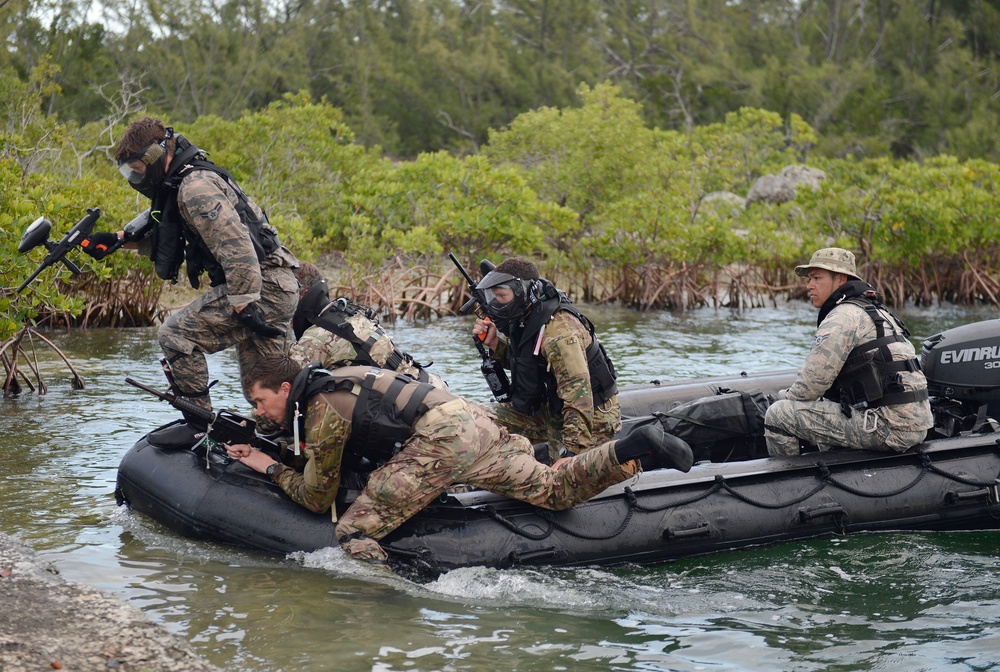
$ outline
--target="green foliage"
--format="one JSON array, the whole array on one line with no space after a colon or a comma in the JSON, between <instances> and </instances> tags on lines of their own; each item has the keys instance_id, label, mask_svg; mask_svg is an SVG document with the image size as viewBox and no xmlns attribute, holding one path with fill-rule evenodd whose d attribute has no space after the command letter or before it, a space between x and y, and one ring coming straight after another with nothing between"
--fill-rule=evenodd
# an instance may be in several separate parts
<instances>
[{"instance_id":1,"label":"green foliage","mask_svg":"<svg viewBox=\"0 0 1000 672\"><path fill-rule=\"evenodd\" d=\"M57 241L79 218L67 222L66 216L76 216L70 203L45 180L36 177L22 178L19 166L11 159L0 159L0 252L6 260L2 273L4 287L0 294L0 341L7 339L25 323L33 323L41 313L78 314L85 306L80 299L72 298L61 293L52 279L70 277L69 271L61 264L49 268L19 295L13 290L30 276L45 255L46 249L41 247L24 256L16 250L24 230L39 216L49 219L53 225L50 240ZM71 261L82 263L79 255L71 255Z\"/></svg>"},{"instance_id":2,"label":"green foliage","mask_svg":"<svg viewBox=\"0 0 1000 672\"><path fill-rule=\"evenodd\" d=\"M385 169L386 162L379 158L377 148L369 150L354 143L354 134L343 122L341 112L325 101L313 102L307 93L289 94L259 112L248 112L233 122L215 116L205 117L182 131L191 141L208 152L211 159L231 172L268 214L282 233L285 242L294 252L307 254L309 249L344 248L350 235L351 197L354 182L376 179Z\"/></svg>"},{"instance_id":3,"label":"green foliage","mask_svg":"<svg viewBox=\"0 0 1000 672\"><path fill-rule=\"evenodd\" d=\"M953 157L943 156L921 163L875 159L858 162L839 160L824 164L829 177L820 190L801 196L800 203L816 225L814 230L817 237L826 236L856 250L866 259L875 259L915 271L930 259L963 258L967 252L995 249L1000 242L995 222L998 215L995 194L1000 182L1000 166L979 160L962 162Z\"/></svg>"},{"instance_id":4,"label":"green foliage","mask_svg":"<svg viewBox=\"0 0 1000 672\"><path fill-rule=\"evenodd\" d=\"M895 130L836 157L818 152L832 140L800 114L741 105L706 124L688 123L676 128L650 128L646 108L628 96L629 87L606 82L576 89L577 107L538 107L493 130L484 150L462 156L442 151L420 153L411 161L393 162L359 143L345 111L302 90L238 115L206 114L187 124L171 118L170 123L234 176L267 212L287 245L304 261L342 252L351 286L391 276L390 268L423 267L428 278L441 268L443 252L453 252L464 261L518 254L540 259L547 275L592 299L624 301L634 306L678 306L676 295L665 299L665 288L680 277L694 294L729 270L752 267L773 284L788 282L788 271L818 247L836 244L855 249L860 259L917 276L939 266L990 268L1000 252L997 227L1000 168L992 161L943 154L917 161L870 155L873 147L903 142ZM78 314L107 297L95 298L96 287L137 286L139 294L160 289L147 260L122 252L99 263L77 252L72 257L88 273L75 280L62 267L50 269L22 295L11 293L42 257L41 249L26 257L15 252L21 231L40 214L51 220L58 238L91 207L103 208L98 230L116 230L149 204L124 184L109 158L130 114L78 125L41 112L46 98L56 93L59 70L45 61L26 76L11 67L0 72L0 249L10 261L2 270L0 340L26 321ZM423 45L422 62L437 61L437 77L458 65L441 35L469 37L471 15L456 5L426 3L361 44L372 73L388 74L373 45L415 27L420 34L406 38ZM813 78L771 55L753 62L776 65L804 100L821 99L824 88L842 86L845 99L881 86L861 62L851 65L855 80L836 82L843 69L827 58ZM817 189L799 187L793 201L776 205L743 202L755 181L795 163L821 168L827 176ZM466 90L480 73L508 95L503 73L487 60L500 48L486 23L473 30L484 60L464 64L457 88ZM912 90L946 103L943 120L961 97L943 98L929 83L949 68L956 78L962 61L923 53L921 77L911 79ZM973 143L972 129L995 130L997 123L972 116L967 126L952 126L955 142ZM763 68L748 74L744 83L764 98L778 90ZM379 18L358 7L341 7L344 19L371 26ZM448 29L439 35L428 7L438 9ZM367 115L364 132L377 137L378 115ZM643 31L618 14L622 31ZM942 20L941 35L952 35L956 25ZM799 52L805 61L818 56L804 45ZM692 6L689 24L705 26ZM734 3L710 2L722 14ZM407 101L429 104L412 90ZM858 115L876 114L867 102Z\"/></svg>"},{"instance_id":5,"label":"green foliage","mask_svg":"<svg viewBox=\"0 0 1000 672\"><path fill-rule=\"evenodd\" d=\"M458 3L452 0L267 3L262 0L215 3L204 0L138 3L25 0L0 6L0 26L6 48L0 52L0 68L23 80L36 68L56 66L58 75L36 109L84 125L144 108L187 125L212 115L231 121L303 89L337 107L362 144L404 157L441 150L464 155L479 152L493 129L502 129L530 110L571 108L580 102L580 84L595 89L608 80L641 106L644 125L688 134L743 108L767 109L786 119L797 113L820 135L816 150L829 157L893 155L921 159L940 153L1000 161L995 93L1000 87L1000 7L995 0L912 1L686 0L652 3L630 2L503 0Z\"/></svg>"},{"instance_id":6,"label":"green foliage","mask_svg":"<svg viewBox=\"0 0 1000 672\"><path fill-rule=\"evenodd\" d=\"M59 68L52 64L48 58L43 58L41 63L32 69L28 78L24 81L11 69L0 70L0 158L13 158L18 162L24 175L33 172L47 155L58 151L61 140L57 120L53 117L43 114L41 107L45 98L58 93L58 85L53 82Z\"/></svg>"},{"instance_id":7,"label":"green foliage","mask_svg":"<svg viewBox=\"0 0 1000 672\"><path fill-rule=\"evenodd\" d=\"M365 270L376 268L386 260L400 254L426 264L447 251L466 258L503 254L545 254L548 248L547 240L558 240L570 232L576 221L573 212L539 200L526 185L521 172L511 167L494 169L484 156L459 158L441 152L423 155L384 174L381 180L360 182L354 194L353 235L345 248L352 263Z\"/></svg>"},{"instance_id":8,"label":"green foliage","mask_svg":"<svg viewBox=\"0 0 1000 672\"><path fill-rule=\"evenodd\" d=\"M655 134L644 126L639 105L623 96L618 88L609 84L602 84L592 89L585 85L578 90L583 106L563 110L544 108L520 115L506 130L491 133L489 146L483 152L494 163L514 163L529 172L531 186L542 198L573 209L585 218L602 202L611 201L640 187L641 159L652 153Z\"/></svg>"}]
</instances>

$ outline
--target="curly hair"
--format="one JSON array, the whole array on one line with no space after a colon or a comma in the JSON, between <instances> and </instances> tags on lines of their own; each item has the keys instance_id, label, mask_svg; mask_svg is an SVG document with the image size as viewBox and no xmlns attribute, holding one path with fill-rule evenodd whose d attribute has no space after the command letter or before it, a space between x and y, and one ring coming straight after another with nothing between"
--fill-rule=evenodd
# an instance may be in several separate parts
<instances>
[{"instance_id":1,"label":"curly hair","mask_svg":"<svg viewBox=\"0 0 1000 672\"><path fill-rule=\"evenodd\" d=\"M307 289L317 282L324 279L323 274L315 264L300 261L300 266L293 271L295 276L299 282L302 289Z\"/></svg>"},{"instance_id":2,"label":"curly hair","mask_svg":"<svg viewBox=\"0 0 1000 672\"><path fill-rule=\"evenodd\" d=\"M115 160L119 163L136 154L151 144L161 142L166 134L166 128L160 120L146 116L133 121L126 130L115 152ZM176 142L173 137L166 141L168 153L173 153L176 147Z\"/></svg>"},{"instance_id":3,"label":"curly hair","mask_svg":"<svg viewBox=\"0 0 1000 672\"><path fill-rule=\"evenodd\" d=\"M495 271L501 273L506 273L522 280L538 280L540 276L537 267L531 261L518 257L512 257L506 259L495 267Z\"/></svg>"}]
</instances>

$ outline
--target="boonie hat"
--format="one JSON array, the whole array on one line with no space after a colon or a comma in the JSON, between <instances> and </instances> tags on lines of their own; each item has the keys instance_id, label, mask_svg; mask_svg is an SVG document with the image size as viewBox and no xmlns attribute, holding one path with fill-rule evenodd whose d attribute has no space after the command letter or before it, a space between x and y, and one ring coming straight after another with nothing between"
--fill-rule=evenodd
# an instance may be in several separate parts
<instances>
[{"instance_id":1,"label":"boonie hat","mask_svg":"<svg viewBox=\"0 0 1000 672\"><path fill-rule=\"evenodd\" d=\"M801 277L807 277L810 268L817 268L827 270L832 272L845 274L856 279L860 279L857 273L855 255L851 252L842 248L823 248L813 254L808 264L796 266L795 273Z\"/></svg>"}]
</instances>

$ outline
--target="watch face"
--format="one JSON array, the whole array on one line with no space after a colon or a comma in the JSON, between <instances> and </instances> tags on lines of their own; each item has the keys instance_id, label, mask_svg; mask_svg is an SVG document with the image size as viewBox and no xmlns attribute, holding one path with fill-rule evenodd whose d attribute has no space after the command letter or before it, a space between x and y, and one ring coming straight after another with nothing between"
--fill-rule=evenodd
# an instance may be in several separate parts
<instances>
[{"instance_id":1,"label":"watch face","mask_svg":"<svg viewBox=\"0 0 1000 672\"><path fill-rule=\"evenodd\" d=\"M266 475L269 476L273 476L274 472L275 472L277 467L277 463L273 463L266 468Z\"/></svg>"}]
</instances>

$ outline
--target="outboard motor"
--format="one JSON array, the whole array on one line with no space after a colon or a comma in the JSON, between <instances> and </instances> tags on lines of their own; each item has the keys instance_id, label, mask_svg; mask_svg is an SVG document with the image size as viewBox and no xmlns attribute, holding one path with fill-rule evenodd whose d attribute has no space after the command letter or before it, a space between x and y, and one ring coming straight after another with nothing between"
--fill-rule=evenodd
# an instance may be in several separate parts
<instances>
[{"instance_id":1,"label":"outboard motor","mask_svg":"<svg viewBox=\"0 0 1000 672\"><path fill-rule=\"evenodd\" d=\"M936 425L935 430L948 437L962 431L975 431L982 428L987 419L1000 420L1000 320L992 319L958 327L936 334L922 343L921 365L928 382L928 390L935 413Z\"/></svg>"}]
</instances>

